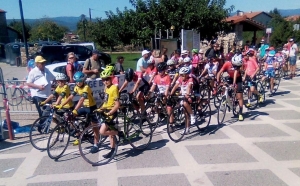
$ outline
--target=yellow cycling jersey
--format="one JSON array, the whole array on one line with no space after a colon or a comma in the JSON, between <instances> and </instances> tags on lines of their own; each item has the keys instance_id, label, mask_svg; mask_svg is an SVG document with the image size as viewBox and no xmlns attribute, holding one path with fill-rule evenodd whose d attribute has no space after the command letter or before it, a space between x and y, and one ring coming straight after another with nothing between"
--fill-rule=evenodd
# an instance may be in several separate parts
<instances>
[{"instance_id":1,"label":"yellow cycling jersey","mask_svg":"<svg viewBox=\"0 0 300 186\"><path fill-rule=\"evenodd\" d=\"M87 85L86 84L82 87L78 87L77 84L74 89L74 92L77 93L72 95L74 95L78 94L79 96L84 97L84 99L83 106L86 107L91 107L97 104L96 103L96 102L93 96L93 94L91 88Z\"/></svg>"},{"instance_id":2,"label":"yellow cycling jersey","mask_svg":"<svg viewBox=\"0 0 300 186\"><path fill-rule=\"evenodd\" d=\"M111 85L110 87L105 89L105 92L104 103L102 107L103 108L108 109L112 109L114 106L115 101L119 99L119 94L118 87L115 85Z\"/></svg>"},{"instance_id":3,"label":"yellow cycling jersey","mask_svg":"<svg viewBox=\"0 0 300 186\"><path fill-rule=\"evenodd\" d=\"M68 85L65 85L61 87L59 86L58 85L54 91L54 95L57 95L62 97L61 103L65 102L66 100L70 95L70 87L69 89ZM63 106L63 108L69 108L73 107L73 103L71 99L68 103Z\"/></svg>"}]
</instances>

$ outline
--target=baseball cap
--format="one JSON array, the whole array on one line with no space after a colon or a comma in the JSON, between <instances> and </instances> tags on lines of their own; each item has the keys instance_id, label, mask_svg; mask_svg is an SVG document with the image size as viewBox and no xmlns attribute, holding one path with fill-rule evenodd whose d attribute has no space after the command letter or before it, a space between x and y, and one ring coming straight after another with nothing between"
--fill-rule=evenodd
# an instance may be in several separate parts
<instances>
[{"instance_id":1,"label":"baseball cap","mask_svg":"<svg viewBox=\"0 0 300 186\"><path fill-rule=\"evenodd\" d=\"M146 55L144 54L149 54L149 51L147 50L143 50L142 52L142 56Z\"/></svg>"},{"instance_id":2,"label":"baseball cap","mask_svg":"<svg viewBox=\"0 0 300 186\"><path fill-rule=\"evenodd\" d=\"M35 61L37 63L42 63L47 61L41 56L36 56Z\"/></svg>"},{"instance_id":3,"label":"baseball cap","mask_svg":"<svg viewBox=\"0 0 300 186\"><path fill-rule=\"evenodd\" d=\"M99 50L94 49L92 52L92 54L95 54L100 55L100 54Z\"/></svg>"},{"instance_id":4,"label":"baseball cap","mask_svg":"<svg viewBox=\"0 0 300 186\"><path fill-rule=\"evenodd\" d=\"M289 42L293 42L294 40L292 37L289 41Z\"/></svg>"},{"instance_id":5,"label":"baseball cap","mask_svg":"<svg viewBox=\"0 0 300 186\"><path fill-rule=\"evenodd\" d=\"M187 50L183 50L181 53L181 55L185 55L189 53L188 52Z\"/></svg>"},{"instance_id":6,"label":"baseball cap","mask_svg":"<svg viewBox=\"0 0 300 186\"><path fill-rule=\"evenodd\" d=\"M263 40L262 38L261 43L265 42L264 38Z\"/></svg>"}]
</instances>

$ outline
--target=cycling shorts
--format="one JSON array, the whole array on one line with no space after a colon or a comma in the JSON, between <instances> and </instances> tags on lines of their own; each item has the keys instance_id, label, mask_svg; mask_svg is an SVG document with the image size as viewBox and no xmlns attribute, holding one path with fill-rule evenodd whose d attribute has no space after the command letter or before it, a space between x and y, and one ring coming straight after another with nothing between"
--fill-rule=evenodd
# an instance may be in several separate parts
<instances>
[{"instance_id":1,"label":"cycling shorts","mask_svg":"<svg viewBox=\"0 0 300 186\"><path fill-rule=\"evenodd\" d=\"M145 95L147 95L150 89L150 85L149 84L145 84L141 86L138 90L141 92Z\"/></svg>"},{"instance_id":2,"label":"cycling shorts","mask_svg":"<svg viewBox=\"0 0 300 186\"><path fill-rule=\"evenodd\" d=\"M275 70L274 69L272 70L266 70L265 72L265 76L269 76L270 78L274 78L275 76Z\"/></svg>"},{"instance_id":3,"label":"cycling shorts","mask_svg":"<svg viewBox=\"0 0 300 186\"><path fill-rule=\"evenodd\" d=\"M89 114L89 116L92 122L96 123L98 122L97 118L93 113L93 111L97 109L97 107L95 104L94 106L88 107L82 107L77 110L79 116L87 116L85 115Z\"/></svg>"},{"instance_id":4,"label":"cycling shorts","mask_svg":"<svg viewBox=\"0 0 300 186\"><path fill-rule=\"evenodd\" d=\"M237 89L237 93L243 93L243 84L242 77L240 76L238 77L237 77L236 81ZM228 78L228 82L229 84L233 84L233 78Z\"/></svg>"},{"instance_id":5,"label":"cycling shorts","mask_svg":"<svg viewBox=\"0 0 300 186\"><path fill-rule=\"evenodd\" d=\"M252 80L248 75L247 79L248 78L247 80L248 84L249 87L254 86L256 87L256 76L252 77L254 78Z\"/></svg>"}]
</instances>

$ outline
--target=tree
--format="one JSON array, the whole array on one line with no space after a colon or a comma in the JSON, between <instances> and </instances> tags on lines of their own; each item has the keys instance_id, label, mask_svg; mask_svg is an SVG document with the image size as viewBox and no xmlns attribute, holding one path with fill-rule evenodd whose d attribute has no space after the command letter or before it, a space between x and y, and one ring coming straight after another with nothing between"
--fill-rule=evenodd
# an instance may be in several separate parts
<instances>
[{"instance_id":1,"label":"tree","mask_svg":"<svg viewBox=\"0 0 300 186\"><path fill-rule=\"evenodd\" d=\"M64 35L68 30L68 28L63 26L61 26L50 20L46 18L43 19L35 24L32 28L30 32L31 36L30 39L31 41L42 40L47 40L49 39L53 41L60 41L62 40Z\"/></svg>"},{"instance_id":2,"label":"tree","mask_svg":"<svg viewBox=\"0 0 300 186\"><path fill-rule=\"evenodd\" d=\"M19 38L17 39L21 39L23 42L23 34L22 23L21 21L17 21L14 19L13 19L8 26L13 29L17 31L19 35ZM28 41L29 37L30 39L30 34L31 26L29 24L25 23L25 35Z\"/></svg>"}]
</instances>

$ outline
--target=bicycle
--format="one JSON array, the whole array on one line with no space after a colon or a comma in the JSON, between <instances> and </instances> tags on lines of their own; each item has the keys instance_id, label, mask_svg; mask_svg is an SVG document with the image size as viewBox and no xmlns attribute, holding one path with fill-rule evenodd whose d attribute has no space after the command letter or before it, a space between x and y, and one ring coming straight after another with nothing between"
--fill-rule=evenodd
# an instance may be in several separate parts
<instances>
[{"instance_id":1,"label":"bicycle","mask_svg":"<svg viewBox=\"0 0 300 186\"><path fill-rule=\"evenodd\" d=\"M255 84L255 88L257 91L259 95L253 94L250 88L253 86L250 82L251 82L249 78L249 76L243 83L243 97L246 109L253 110L258 107L260 98L261 95L262 97L262 102L266 101L265 100L265 92L262 84L260 81L256 81Z\"/></svg>"},{"instance_id":2,"label":"bicycle","mask_svg":"<svg viewBox=\"0 0 300 186\"><path fill-rule=\"evenodd\" d=\"M17 86L20 85L20 82L16 81L19 79L13 77L13 79L11 80L7 79L8 83L8 84L13 85L11 86L13 87L8 87L6 88L6 92L10 92L10 94L7 94L8 100L8 104L11 106L17 106L22 103L23 99L25 98L27 101L32 102L32 100L30 92L25 90L25 89L18 87L20 88L15 87L15 89L13 86Z\"/></svg>"},{"instance_id":3,"label":"bicycle","mask_svg":"<svg viewBox=\"0 0 300 186\"><path fill-rule=\"evenodd\" d=\"M84 130L79 138L79 148L80 154L84 160L93 166L98 166L103 165L108 163L115 157L117 152L118 146L126 143L127 141L134 149L141 150L146 149L149 145L152 139L152 133L151 128L149 123L142 122L141 114L133 114L128 117L127 114L127 105L121 105L120 110L123 114L123 132L121 132L114 126L109 126L109 130L114 130L118 131L118 135L112 137L116 145L112 156L108 157L104 156L111 151L110 142L106 136L102 136L99 132L99 142L97 143L98 149L98 153L91 153L90 150L93 146L93 144L86 143L84 140L84 134L94 134L94 131L99 131L101 124L105 121L107 116L103 113L98 114L99 119L99 123L91 125Z\"/></svg>"},{"instance_id":4,"label":"bicycle","mask_svg":"<svg viewBox=\"0 0 300 186\"><path fill-rule=\"evenodd\" d=\"M32 125L30 129L29 136L30 142L34 148L35 148L38 150L46 150L49 137L52 131L59 122L58 121L59 116L56 114L55 113L56 110L54 108L50 108L49 112L49 116L43 116L37 119ZM44 112L47 110L43 108L46 107L50 107L50 104L46 104L40 109ZM55 117L52 116L55 115Z\"/></svg>"},{"instance_id":5,"label":"bicycle","mask_svg":"<svg viewBox=\"0 0 300 186\"><path fill-rule=\"evenodd\" d=\"M90 125L91 119L91 114L87 114L86 116L77 116L75 117L71 111L71 110L66 109L68 110L62 110L63 114L62 118L56 126L52 131L48 140L47 147L47 153L50 158L53 159L57 160L58 159L63 155L66 150L68 146L70 141L70 137L78 138L78 136L80 136L84 130L86 128ZM93 133L85 133L82 138L83 141L83 139L87 141L91 144L95 143L94 142L94 137Z\"/></svg>"},{"instance_id":6,"label":"bicycle","mask_svg":"<svg viewBox=\"0 0 300 186\"><path fill-rule=\"evenodd\" d=\"M266 75L264 80L261 80L261 83L265 91L270 90L270 82L271 78L269 74L267 76ZM276 75L274 75L276 76L272 78L274 78L274 82L273 91L270 93L272 94L276 93L277 89L278 90L281 80L280 76Z\"/></svg>"},{"instance_id":7,"label":"bicycle","mask_svg":"<svg viewBox=\"0 0 300 186\"><path fill-rule=\"evenodd\" d=\"M236 93L232 85L230 85L227 83L226 82L223 86L223 95L221 100L220 101L220 105L218 108L217 112L217 116L218 124L223 124L224 118L225 118L227 109L228 109L228 111L232 110L234 116L237 116L238 114L237 108L238 104L238 100L236 98Z\"/></svg>"}]
</instances>

